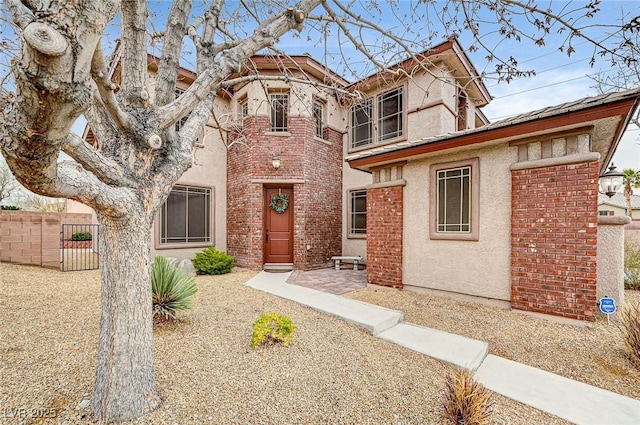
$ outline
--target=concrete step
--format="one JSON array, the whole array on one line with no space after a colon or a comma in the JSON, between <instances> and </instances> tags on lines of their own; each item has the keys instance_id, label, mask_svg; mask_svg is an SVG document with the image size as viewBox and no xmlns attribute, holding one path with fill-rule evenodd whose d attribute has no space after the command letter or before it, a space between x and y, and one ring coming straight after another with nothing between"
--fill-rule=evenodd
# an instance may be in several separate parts
<instances>
[{"instance_id":1,"label":"concrete step","mask_svg":"<svg viewBox=\"0 0 640 425\"><path fill-rule=\"evenodd\" d=\"M478 369L474 377L489 389L505 396L579 425L636 425L640 424L640 401L576 381L545 371L493 355L489 355Z\"/></svg>"},{"instance_id":2,"label":"concrete step","mask_svg":"<svg viewBox=\"0 0 640 425\"><path fill-rule=\"evenodd\" d=\"M378 337L450 364L473 371L481 365L488 352L488 343L476 340L430 328L407 323L401 323L379 334Z\"/></svg>"},{"instance_id":3,"label":"concrete step","mask_svg":"<svg viewBox=\"0 0 640 425\"><path fill-rule=\"evenodd\" d=\"M325 293L312 289L285 283L291 273L269 273L263 271L245 283L246 286L297 302L320 312L341 318L348 322L365 329L374 335L378 334L394 326L403 320L403 313L401 312L331 294Z\"/></svg>"}]
</instances>

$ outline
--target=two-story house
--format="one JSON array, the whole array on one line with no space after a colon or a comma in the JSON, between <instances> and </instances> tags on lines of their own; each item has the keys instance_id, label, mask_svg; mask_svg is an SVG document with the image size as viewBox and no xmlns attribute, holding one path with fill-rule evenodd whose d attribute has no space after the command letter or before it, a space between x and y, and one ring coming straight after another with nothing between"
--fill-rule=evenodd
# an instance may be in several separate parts
<instances>
[{"instance_id":1,"label":"two-story house","mask_svg":"<svg viewBox=\"0 0 640 425\"><path fill-rule=\"evenodd\" d=\"M306 270L327 266L334 254L365 256L369 283L463 297L506 307L588 321L596 319L596 299L602 285L609 285L607 292L620 299L622 266L597 260L620 246L616 241L623 228L615 219L597 217L598 176L605 170L638 99L638 91L599 96L549 108L490 124L481 110L492 98L455 37L378 74L350 83L309 56L255 56L239 74L229 77L238 83L217 94L214 116L203 132L193 167L182 176L158 215L153 236L155 253L189 259L201 248L213 245L233 255L238 266L258 269L273 266ZM186 88L196 75L182 70L178 87ZM150 56L149 72L155 74L155 62ZM612 235L604 243L600 235Z\"/></svg>"}]
</instances>

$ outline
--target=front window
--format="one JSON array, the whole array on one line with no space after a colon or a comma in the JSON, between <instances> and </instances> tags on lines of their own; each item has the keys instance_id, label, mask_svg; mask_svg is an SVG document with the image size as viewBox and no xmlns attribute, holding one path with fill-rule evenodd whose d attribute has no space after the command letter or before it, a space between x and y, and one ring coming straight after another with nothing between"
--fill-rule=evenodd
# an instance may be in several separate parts
<instances>
[{"instance_id":1,"label":"front window","mask_svg":"<svg viewBox=\"0 0 640 425\"><path fill-rule=\"evenodd\" d=\"M319 102L314 102L313 107L313 116L315 121L316 127L316 136L323 139L323 105Z\"/></svg>"},{"instance_id":2,"label":"front window","mask_svg":"<svg viewBox=\"0 0 640 425\"><path fill-rule=\"evenodd\" d=\"M470 160L431 165L430 170L431 175L430 204L430 239L479 240L479 158L474 158Z\"/></svg>"},{"instance_id":3,"label":"front window","mask_svg":"<svg viewBox=\"0 0 640 425\"><path fill-rule=\"evenodd\" d=\"M352 107L352 140L351 147L356 148L368 145L372 143L373 122L372 118L373 114L373 107L372 102L370 99Z\"/></svg>"},{"instance_id":4,"label":"front window","mask_svg":"<svg viewBox=\"0 0 640 425\"><path fill-rule=\"evenodd\" d=\"M471 167L463 167L459 168L437 171L437 232L444 232L469 233L471 228Z\"/></svg>"},{"instance_id":5,"label":"front window","mask_svg":"<svg viewBox=\"0 0 640 425\"><path fill-rule=\"evenodd\" d=\"M271 112L271 131L276 132L286 132L288 129L287 124L287 120L289 104L289 96L287 93L270 94Z\"/></svg>"},{"instance_id":6,"label":"front window","mask_svg":"<svg viewBox=\"0 0 640 425\"><path fill-rule=\"evenodd\" d=\"M349 192L349 203L350 201L349 210L349 235L366 235L367 211L367 205L366 190L353 190Z\"/></svg>"},{"instance_id":7,"label":"front window","mask_svg":"<svg viewBox=\"0 0 640 425\"><path fill-rule=\"evenodd\" d=\"M211 243L211 188L205 188L175 185L161 209L160 214L160 244L188 244L193 243L204 244Z\"/></svg>"},{"instance_id":8,"label":"front window","mask_svg":"<svg viewBox=\"0 0 640 425\"><path fill-rule=\"evenodd\" d=\"M403 102L402 97L403 93L402 88L385 93L378 98L378 136L377 140L380 142L396 138L401 136L403 131Z\"/></svg>"}]
</instances>

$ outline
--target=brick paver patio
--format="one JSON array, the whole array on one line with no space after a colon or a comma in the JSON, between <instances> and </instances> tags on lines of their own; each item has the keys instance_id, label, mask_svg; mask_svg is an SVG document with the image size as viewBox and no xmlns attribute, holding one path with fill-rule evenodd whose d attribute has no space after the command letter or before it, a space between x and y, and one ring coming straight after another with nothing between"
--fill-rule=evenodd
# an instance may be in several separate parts
<instances>
[{"instance_id":1,"label":"brick paver patio","mask_svg":"<svg viewBox=\"0 0 640 425\"><path fill-rule=\"evenodd\" d=\"M336 270L333 268L322 269L309 271L294 271L288 279L287 283L306 287L329 293L340 295L349 292L365 288L367 286L366 273L364 270Z\"/></svg>"}]
</instances>

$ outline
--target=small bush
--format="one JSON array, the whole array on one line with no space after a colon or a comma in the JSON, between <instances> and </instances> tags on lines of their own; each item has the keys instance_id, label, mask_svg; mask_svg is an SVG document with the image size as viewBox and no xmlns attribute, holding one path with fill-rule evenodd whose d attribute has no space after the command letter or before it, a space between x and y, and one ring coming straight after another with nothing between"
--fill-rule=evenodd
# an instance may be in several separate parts
<instances>
[{"instance_id":1,"label":"small bush","mask_svg":"<svg viewBox=\"0 0 640 425\"><path fill-rule=\"evenodd\" d=\"M286 346L292 341L296 329L289 317L276 312L270 313L263 313L253 325L253 332L250 346L253 350L259 345L271 346L277 343Z\"/></svg>"},{"instance_id":2,"label":"small bush","mask_svg":"<svg viewBox=\"0 0 640 425\"><path fill-rule=\"evenodd\" d=\"M620 316L621 322L621 329L627 352L631 360L640 368L640 303L633 305L629 303L622 311Z\"/></svg>"},{"instance_id":3,"label":"small bush","mask_svg":"<svg viewBox=\"0 0 640 425\"><path fill-rule=\"evenodd\" d=\"M13 205L0 205L0 210L11 210L15 211L17 210L21 210L21 208Z\"/></svg>"},{"instance_id":4,"label":"small bush","mask_svg":"<svg viewBox=\"0 0 640 425\"><path fill-rule=\"evenodd\" d=\"M214 247L210 247L200 252L196 253L195 257L192 261L197 274L217 275L229 273L233 268L234 257L229 255L224 252L219 250Z\"/></svg>"},{"instance_id":5,"label":"small bush","mask_svg":"<svg viewBox=\"0 0 640 425\"><path fill-rule=\"evenodd\" d=\"M630 237L626 237L624 243L624 284L626 289L633 289L640 290L640 245L637 240Z\"/></svg>"},{"instance_id":6,"label":"small bush","mask_svg":"<svg viewBox=\"0 0 640 425\"><path fill-rule=\"evenodd\" d=\"M71 240L74 241L91 241L92 239L92 234L89 232L76 232L72 234Z\"/></svg>"},{"instance_id":7,"label":"small bush","mask_svg":"<svg viewBox=\"0 0 640 425\"><path fill-rule=\"evenodd\" d=\"M170 264L165 256L156 256L152 268L151 285L152 283L152 298L154 319L175 320L177 312L193 308L195 304L195 294L197 290L195 283L195 278L188 276L185 271Z\"/></svg>"},{"instance_id":8,"label":"small bush","mask_svg":"<svg viewBox=\"0 0 640 425\"><path fill-rule=\"evenodd\" d=\"M481 425L487 423L493 411L493 403L491 399L492 392L479 383L473 380L472 374L468 370L458 369L448 375L446 382L446 391L443 403L444 417L448 422L454 425Z\"/></svg>"}]
</instances>

